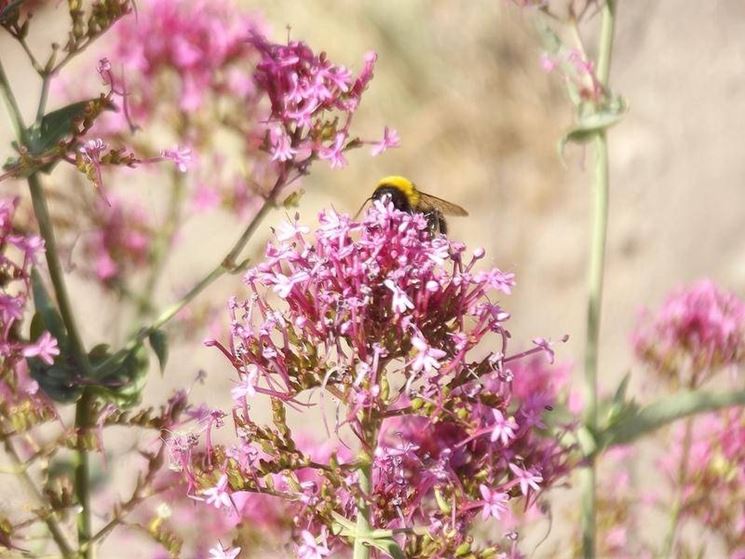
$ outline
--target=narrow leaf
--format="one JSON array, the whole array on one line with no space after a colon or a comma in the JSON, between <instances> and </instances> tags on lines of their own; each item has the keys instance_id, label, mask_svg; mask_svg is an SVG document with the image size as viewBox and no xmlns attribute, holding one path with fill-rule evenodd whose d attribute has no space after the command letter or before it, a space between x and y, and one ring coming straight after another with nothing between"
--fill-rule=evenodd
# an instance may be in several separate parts
<instances>
[{"instance_id":1,"label":"narrow leaf","mask_svg":"<svg viewBox=\"0 0 745 559\"><path fill-rule=\"evenodd\" d=\"M168 358L169 350L167 334L162 330L154 330L149 334L148 339L151 346L158 360L160 368L161 376L164 372Z\"/></svg>"},{"instance_id":2,"label":"narrow leaf","mask_svg":"<svg viewBox=\"0 0 745 559\"><path fill-rule=\"evenodd\" d=\"M714 411L733 406L745 405L745 390L718 393L695 391L684 391L663 398L654 403L640 409L635 413L608 427L601 434L601 438L605 446L630 443L643 436L679 419L701 413Z\"/></svg>"}]
</instances>

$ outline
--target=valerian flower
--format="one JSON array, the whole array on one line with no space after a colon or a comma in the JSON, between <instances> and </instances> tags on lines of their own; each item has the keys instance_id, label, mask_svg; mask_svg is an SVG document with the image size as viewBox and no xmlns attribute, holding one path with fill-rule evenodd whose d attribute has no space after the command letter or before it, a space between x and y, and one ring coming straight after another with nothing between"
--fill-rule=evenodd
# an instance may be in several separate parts
<instances>
[{"instance_id":1,"label":"valerian flower","mask_svg":"<svg viewBox=\"0 0 745 559\"><path fill-rule=\"evenodd\" d=\"M745 301L733 294L722 289L710 280L701 280L670 295L653 317L649 311L643 313L631 339L637 356L664 377L689 386L697 386L723 367L745 364Z\"/></svg>"},{"instance_id":2,"label":"valerian flower","mask_svg":"<svg viewBox=\"0 0 745 559\"><path fill-rule=\"evenodd\" d=\"M498 301L514 284L514 276L497 270L477 271L473 268L484 255L482 249L467 260L464 245L431 232L423 216L404 213L378 200L359 222L334 211L324 211L313 234L297 224L284 227L267 248L264 261L246 273L244 280L251 294L247 300L229 300L231 333L228 342L207 341L223 353L238 375L238 387L250 386L255 398L271 397L274 428L255 422L239 388L231 414L238 437L228 452L207 440L204 452L192 456L188 469L179 465L200 495L227 476L226 494L281 498L291 510L299 554L342 553L349 540L340 536L339 516L354 522L361 494L359 463L337 451L322 461L300 450L285 420L286 406L302 411L312 402L306 394L332 397L338 406L332 430L340 437L356 437L359 461L372 460L369 496L370 518L373 528L397 530L397 542L411 558L453 557L456 549L481 550L472 538L472 529L480 511L496 521L509 516L509 509L531 507L540 492L553 485L568 469L568 451L558 443L560 436L542 423L548 408L513 396L514 375L505 367L512 363L517 374L531 374L531 367L519 368L520 362L550 351L546 343L510 355L506 322L510 317ZM496 536L485 543L512 553L514 541ZM328 533L325 544L319 544L314 534Z\"/></svg>"},{"instance_id":3,"label":"valerian flower","mask_svg":"<svg viewBox=\"0 0 745 559\"><path fill-rule=\"evenodd\" d=\"M31 378L28 360L37 359L47 365L53 364L60 352L57 341L49 331L41 331L34 340L25 339L21 328L31 292L31 271L40 261L44 251L44 241L37 235L22 233L15 228L14 222L18 200L13 198L0 198L0 275L4 278L0 282L0 397L0 405L8 415L28 412L23 419L17 417L19 424L30 423L48 417L53 413L51 403L40 389L39 384Z\"/></svg>"}]
</instances>

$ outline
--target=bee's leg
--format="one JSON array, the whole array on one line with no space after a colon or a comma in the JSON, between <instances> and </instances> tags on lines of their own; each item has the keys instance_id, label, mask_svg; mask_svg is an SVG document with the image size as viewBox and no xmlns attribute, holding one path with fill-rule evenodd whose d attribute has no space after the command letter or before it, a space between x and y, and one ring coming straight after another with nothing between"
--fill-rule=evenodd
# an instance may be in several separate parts
<instances>
[{"instance_id":1,"label":"bee's leg","mask_svg":"<svg viewBox=\"0 0 745 559\"><path fill-rule=\"evenodd\" d=\"M430 210L423 214L427 220L428 226L430 231L434 234L438 233L447 234L447 225L445 220L442 214L435 210Z\"/></svg>"}]
</instances>

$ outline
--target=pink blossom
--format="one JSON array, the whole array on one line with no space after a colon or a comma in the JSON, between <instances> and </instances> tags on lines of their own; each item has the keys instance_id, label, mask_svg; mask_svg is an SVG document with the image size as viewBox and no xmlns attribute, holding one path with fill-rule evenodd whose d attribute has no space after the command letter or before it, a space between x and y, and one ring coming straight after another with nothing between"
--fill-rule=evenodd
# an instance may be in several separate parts
<instances>
[{"instance_id":1,"label":"pink blossom","mask_svg":"<svg viewBox=\"0 0 745 559\"><path fill-rule=\"evenodd\" d=\"M174 146L173 148L161 150L161 158L174 162L179 172L184 173L188 170L188 168L192 161L192 150L187 147Z\"/></svg>"},{"instance_id":2,"label":"pink blossom","mask_svg":"<svg viewBox=\"0 0 745 559\"><path fill-rule=\"evenodd\" d=\"M518 428L518 424L512 416L505 418L504 414L499 410L493 408L492 413L494 418L494 422L492 427L491 438L490 436L492 442L500 440L501 444L505 446L508 445L510 440L515 438L515 432Z\"/></svg>"},{"instance_id":3,"label":"pink blossom","mask_svg":"<svg viewBox=\"0 0 745 559\"><path fill-rule=\"evenodd\" d=\"M377 156L389 149L399 147L400 143L400 138L398 132L394 129L386 126L384 129L384 134L382 139L378 142L374 144L370 155Z\"/></svg>"},{"instance_id":4,"label":"pink blossom","mask_svg":"<svg viewBox=\"0 0 745 559\"><path fill-rule=\"evenodd\" d=\"M216 485L204 491L203 494L206 499L206 503L212 505L218 509L231 507L231 502L230 493L226 490L229 489L227 475L223 474Z\"/></svg>"},{"instance_id":5,"label":"pink blossom","mask_svg":"<svg viewBox=\"0 0 745 559\"><path fill-rule=\"evenodd\" d=\"M297 547L297 553L298 559L321 559L326 556L330 555L330 550L322 543L317 543L315 537L308 530L302 530L301 537L304 543Z\"/></svg>"},{"instance_id":6,"label":"pink blossom","mask_svg":"<svg viewBox=\"0 0 745 559\"><path fill-rule=\"evenodd\" d=\"M499 520L502 514L507 510L507 503L510 497L505 493L491 490L490 488L483 484L478 487L484 502L482 517L485 519L492 517Z\"/></svg>"},{"instance_id":7,"label":"pink blossom","mask_svg":"<svg viewBox=\"0 0 745 559\"><path fill-rule=\"evenodd\" d=\"M444 351L430 347L424 339L420 337L414 337L411 341L413 347L417 350L417 354L411 366L412 370L416 372L423 370L428 373L432 373L441 367L440 359L448 354Z\"/></svg>"},{"instance_id":8,"label":"pink blossom","mask_svg":"<svg viewBox=\"0 0 745 559\"><path fill-rule=\"evenodd\" d=\"M39 337L32 345L26 346L23 350L23 355L28 358L31 357L38 357L44 362L49 365L52 365L55 357L61 354L57 344L57 341L49 332L45 331Z\"/></svg>"},{"instance_id":9,"label":"pink blossom","mask_svg":"<svg viewBox=\"0 0 745 559\"><path fill-rule=\"evenodd\" d=\"M241 547L237 547L233 548L229 547L224 547L222 543L218 542L214 547L209 550L209 554L210 559L235 559L241 551Z\"/></svg>"},{"instance_id":10,"label":"pink blossom","mask_svg":"<svg viewBox=\"0 0 745 559\"><path fill-rule=\"evenodd\" d=\"M543 482L543 478L539 473L535 473L520 467L510 462L509 467L519 482L522 494L527 496L530 489L537 491L541 490L540 489L539 483Z\"/></svg>"}]
</instances>

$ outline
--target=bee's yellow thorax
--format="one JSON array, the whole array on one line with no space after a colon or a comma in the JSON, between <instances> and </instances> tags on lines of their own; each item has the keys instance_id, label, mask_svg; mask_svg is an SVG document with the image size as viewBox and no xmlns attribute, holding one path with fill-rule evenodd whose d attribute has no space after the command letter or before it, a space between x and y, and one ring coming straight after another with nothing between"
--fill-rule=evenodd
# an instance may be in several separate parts
<instances>
[{"instance_id":1,"label":"bee's yellow thorax","mask_svg":"<svg viewBox=\"0 0 745 559\"><path fill-rule=\"evenodd\" d=\"M406 197L411 207L415 209L418 205L420 200L420 195L413 182L402 176L390 176L382 178L378 183L377 187L386 185L394 187L400 190Z\"/></svg>"}]
</instances>

